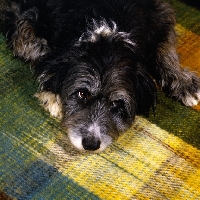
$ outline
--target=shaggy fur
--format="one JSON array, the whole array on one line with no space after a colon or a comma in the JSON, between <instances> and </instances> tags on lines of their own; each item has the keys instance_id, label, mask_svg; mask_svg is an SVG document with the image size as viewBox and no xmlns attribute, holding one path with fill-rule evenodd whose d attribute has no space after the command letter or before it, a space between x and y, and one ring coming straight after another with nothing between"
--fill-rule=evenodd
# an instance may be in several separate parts
<instances>
[{"instance_id":1,"label":"shaggy fur","mask_svg":"<svg viewBox=\"0 0 200 200\"><path fill-rule=\"evenodd\" d=\"M2 0L0 9L3 32L8 41L8 45L13 51L14 55L22 58L26 61L30 61L34 67L36 76L40 84L39 91L36 95L40 100L45 109L49 111L52 116L62 119L63 128L67 130L72 144L80 150L102 151L122 132L128 129L133 122L136 114L147 114L151 108L155 109L157 84L168 96L180 101L187 106L196 105L200 100L200 78L193 73L181 68L175 47L176 40L174 28L175 24L174 10L167 4L159 0L53 0Z\"/></svg>"}]
</instances>

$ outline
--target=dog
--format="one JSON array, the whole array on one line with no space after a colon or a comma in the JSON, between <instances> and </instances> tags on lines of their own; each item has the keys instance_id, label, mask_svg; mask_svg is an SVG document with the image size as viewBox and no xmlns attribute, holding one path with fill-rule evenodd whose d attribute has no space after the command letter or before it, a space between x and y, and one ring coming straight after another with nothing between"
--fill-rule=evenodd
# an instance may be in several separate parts
<instances>
[{"instance_id":1,"label":"dog","mask_svg":"<svg viewBox=\"0 0 200 200\"><path fill-rule=\"evenodd\" d=\"M174 11L168 4L159 0L41 0L2 0L0 9L2 30L7 39L8 47L12 49L14 55L30 62L35 72L35 76L39 82L39 89L36 95L44 108L54 117L61 119L63 128L67 131L71 143L79 150L98 152L102 151L118 138L120 134L128 129L133 123L135 115L140 115L148 114L151 109L155 110L157 99L157 88L161 89L166 95L179 101L188 106L196 105L200 100L200 77L186 69L181 68L176 49L176 34L174 28L176 23Z\"/></svg>"}]
</instances>

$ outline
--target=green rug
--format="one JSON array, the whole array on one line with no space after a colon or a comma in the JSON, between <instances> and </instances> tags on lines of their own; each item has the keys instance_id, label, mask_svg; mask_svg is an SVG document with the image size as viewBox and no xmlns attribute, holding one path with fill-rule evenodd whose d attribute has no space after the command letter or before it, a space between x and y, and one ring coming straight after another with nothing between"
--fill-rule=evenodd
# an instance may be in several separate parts
<instances>
[{"instance_id":1,"label":"green rug","mask_svg":"<svg viewBox=\"0 0 200 200\"><path fill-rule=\"evenodd\" d=\"M88 200L103 199L107 200L148 199L200 200L200 105L190 109L166 97L163 93L159 91L159 102L156 109L156 117L151 112L148 118L138 116L132 128L123 135L104 152L99 154L79 153L73 148L68 139L66 133L62 130L58 121L50 117L39 105L37 99L33 96L37 89L37 84L33 80L33 76L28 63L24 64L18 58L13 58L11 50L6 49L5 38L0 34L0 200L66 200L77 199ZM200 11L176 0L168 0L177 11L178 52L180 53L182 65L200 73Z\"/></svg>"}]
</instances>

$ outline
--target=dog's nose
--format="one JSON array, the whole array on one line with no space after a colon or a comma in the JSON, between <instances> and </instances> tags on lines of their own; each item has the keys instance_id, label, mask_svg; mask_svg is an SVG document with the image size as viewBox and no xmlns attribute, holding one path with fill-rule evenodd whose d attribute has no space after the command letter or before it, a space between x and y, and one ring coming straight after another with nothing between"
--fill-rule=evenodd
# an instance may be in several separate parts
<instances>
[{"instance_id":1,"label":"dog's nose","mask_svg":"<svg viewBox=\"0 0 200 200\"><path fill-rule=\"evenodd\" d=\"M99 149L100 148L100 144L101 144L100 140L93 138L83 138L82 143L83 147L85 150L94 151Z\"/></svg>"}]
</instances>

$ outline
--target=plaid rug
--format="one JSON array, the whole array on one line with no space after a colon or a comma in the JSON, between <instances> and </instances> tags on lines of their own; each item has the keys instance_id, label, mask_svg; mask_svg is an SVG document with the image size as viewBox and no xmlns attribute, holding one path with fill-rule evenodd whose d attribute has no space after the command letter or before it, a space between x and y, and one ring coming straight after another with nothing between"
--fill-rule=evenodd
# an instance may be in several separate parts
<instances>
[{"instance_id":1,"label":"plaid rug","mask_svg":"<svg viewBox=\"0 0 200 200\"><path fill-rule=\"evenodd\" d=\"M155 118L151 112L149 118L137 117L133 126L104 152L99 154L78 153L71 145L65 132L61 129L58 121L50 117L39 105L37 99L33 97L37 89L37 83L34 83L28 62L25 64L12 56L12 52L6 49L5 38L0 34L0 200L7 200L66 200L70 199L94 200L98 199L113 200L129 199L136 200L149 199L200 200L200 112L200 105L190 109L166 97L163 93L159 91L159 102L157 106ZM178 34L178 51L181 57L181 64L200 74L200 11L176 0L168 0L177 11L178 23L176 27Z\"/></svg>"}]
</instances>

